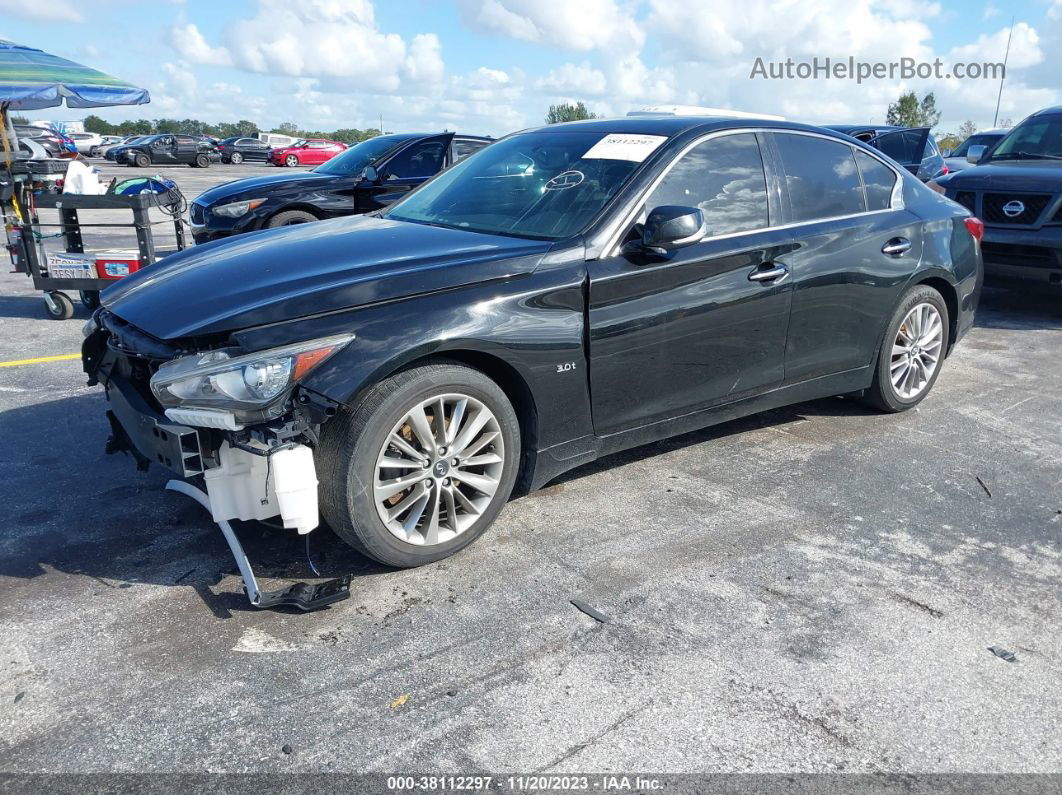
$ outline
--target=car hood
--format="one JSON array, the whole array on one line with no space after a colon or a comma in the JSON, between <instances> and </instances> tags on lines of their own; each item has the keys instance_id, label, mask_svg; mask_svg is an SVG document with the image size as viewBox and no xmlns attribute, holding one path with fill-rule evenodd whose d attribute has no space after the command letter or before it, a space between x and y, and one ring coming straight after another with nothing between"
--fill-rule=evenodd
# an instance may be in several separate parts
<instances>
[{"instance_id":1,"label":"car hood","mask_svg":"<svg viewBox=\"0 0 1062 795\"><path fill-rule=\"evenodd\" d=\"M124 320L161 340L227 333L256 326L352 308L372 303L530 273L550 243L360 216L356 216L255 232L234 238L201 245L169 257L122 280L101 295L103 305Z\"/></svg>"},{"instance_id":2,"label":"car hood","mask_svg":"<svg viewBox=\"0 0 1062 795\"><path fill-rule=\"evenodd\" d=\"M294 172L290 173L271 174L247 178L225 183L205 191L194 200L197 204L209 207L221 201L228 201L246 198L263 198L263 191L274 191L278 189L298 188L317 184L323 180L336 179L333 175L310 172Z\"/></svg>"},{"instance_id":3,"label":"car hood","mask_svg":"<svg viewBox=\"0 0 1062 795\"><path fill-rule=\"evenodd\" d=\"M1062 160L1017 160L991 163L965 168L937 180L939 184L949 190L1035 191L1057 192L1062 181Z\"/></svg>"}]
</instances>

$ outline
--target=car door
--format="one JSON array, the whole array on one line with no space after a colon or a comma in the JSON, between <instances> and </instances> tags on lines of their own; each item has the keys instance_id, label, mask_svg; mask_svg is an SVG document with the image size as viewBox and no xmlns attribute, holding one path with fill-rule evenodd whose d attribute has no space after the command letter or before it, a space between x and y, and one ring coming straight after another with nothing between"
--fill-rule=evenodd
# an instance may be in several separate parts
<instances>
[{"instance_id":1,"label":"car door","mask_svg":"<svg viewBox=\"0 0 1062 795\"><path fill-rule=\"evenodd\" d=\"M364 196L370 209L377 209L390 204L421 184L442 169L454 134L450 133L416 140L376 167L378 178L375 184L367 186Z\"/></svg>"},{"instance_id":2,"label":"car door","mask_svg":"<svg viewBox=\"0 0 1062 795\"><path fill-rule=\"evenodd\" d=\"M894 160L915 176L919 176L923 160L928 154L927 146L931 127L922 127L890 131L882 133L869 139L865 142Z\"/></svg>"},{"instance_id":3,"label":"car door","mask_svg":"<svg viewBox=\"0 0 1062 795\"><path fill-rule=\"evenodd\" d=\"M198 142L193 137L186 135L179 135L175 137L175 158L177 162L188 164L194 162L198 152Z\"/></svg>"},{"instance_id":4,"label":"car door","mask_svg":"<svg viewBox=\"0 0 1062 795\"><path fill-rule=\"evenodd\" d=\"M154 139L150 143L146 148L150 150L151 158L153 163L162 165L173 164L176 162L176 144L173 136L165 135Z\"/></svg>"},{"instance_id":5,"label":"car door","mask_svg":"<svg viewBox=\"0 0 1062 795\"><path fill-rule=\"evenodd\" d=\"M786 221L796 249L791 256L793 292L785 359L785 382L789 384L835 374L858 371L870 366L884 330L884 323L921 256L922 242L919 219L902 206L902 183L895 166L841 140L805 133L775 131L769 135L785 196Z\"/></svg>"},{"instance_id":6,"label":"car door","mask_svg":"<svg viewBox=\"0 0 1062 795\"><path fill-rule=\"evenodd\" d=\"M247 145L245 155L245 159L260 162L268 160L271 149L267 143L257 139L246 139Z\"/></svg>"},{"instance_id":7,"label":"car door","mask_svg":"<svg viewBox=\"0 0 1062 795\"><path fill-rule=\"evenodd\" d=\"M741 132L709 137L679 156L645 198L639 213L642 219L658 205L698 206L706 218L708 233L705 239L655 260L624 254L621 245L606 251L602 258L589 263L590 379L595 433L606 435L766 391L781 384L791 289L787 263L791 250L785 233L770 228L777 212L777 187L765 170L757 133ZM626 238L638 237L641 228L636 224L626 234ZM775 187L770 201L768 185Z\"/></svg>"}]
</instances>

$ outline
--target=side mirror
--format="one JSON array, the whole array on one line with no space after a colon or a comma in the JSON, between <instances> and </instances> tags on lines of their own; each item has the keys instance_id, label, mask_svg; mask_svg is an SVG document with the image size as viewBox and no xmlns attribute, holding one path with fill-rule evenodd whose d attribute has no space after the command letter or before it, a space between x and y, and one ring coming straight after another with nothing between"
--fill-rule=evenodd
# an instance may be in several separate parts
<instances>
[{"instance_id":1,"label":"side mirror","mask_svg":"<svg viewBox=\"0 0 1062 795\"><path fill-rule=\"evenodd\" d=\"M374 166L370 165L364 168L362 174L364 179L374 183L380 183L380 176L377 170Z\"/></svg>"},{"instance_id":2,"label":"side mirror","mask_svg":"<svg viewBox=\"0 0 1062 795\"><path fill-rule=\"evenodd\" d=\"M952 149L950 148L945 148L941 150L941 153L943 157L950 157L952 153Z\"/></svg>"},{"instance_id":3,"label":"side mirror","mask_svg":"<svg viewBox=\"0 0 1062 795\"><path fill-rule=\"evenodd\" d=\"M971 145L967 152L967 162L977 165L987 148L985 145Z\"/></svg>"},{"instance_id":4,"label":"side mirror","mask_svg":"<svg viewBox=\"0 0 1062 795\"><path fill-rule=\"evenodd\" d=\"M669 251L691 245L702 239L707 233L706 222L702 211L698 208L674 205L664 205L651 210L643 227L641 240L638 246L645 252L663 256Z\"/></svg>"}]
</instances>

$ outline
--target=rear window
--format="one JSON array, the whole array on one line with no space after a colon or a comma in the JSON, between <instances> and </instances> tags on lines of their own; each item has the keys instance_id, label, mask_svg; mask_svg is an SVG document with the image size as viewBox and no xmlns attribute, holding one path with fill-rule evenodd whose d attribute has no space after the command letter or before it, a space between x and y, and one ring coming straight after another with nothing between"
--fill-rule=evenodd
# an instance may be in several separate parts
<instances>
[{"instance_id":1,"label":"rear window","mask_svg":"<svg viewBox=\"0 0 1062 795\"><path fill-rule=\"evenodd\" d=\"M866 210L862 184L851 145L810 136L782 133L775 136L782 160L794 221L802 222L860 213Z\"/></svg>"},{"instance_id":2,"label":"rear window","mask_svg":"<svg viewBox=\"0 0 1062 795\"><path fill-rule=\"evenodd\" d=\"M893 171L875 158L861 151L856 151L856 158L861 174L866 196L867 209L871 211L887 209L891 206L891 196L897 177Z\"/></svg>"}]
</instances>

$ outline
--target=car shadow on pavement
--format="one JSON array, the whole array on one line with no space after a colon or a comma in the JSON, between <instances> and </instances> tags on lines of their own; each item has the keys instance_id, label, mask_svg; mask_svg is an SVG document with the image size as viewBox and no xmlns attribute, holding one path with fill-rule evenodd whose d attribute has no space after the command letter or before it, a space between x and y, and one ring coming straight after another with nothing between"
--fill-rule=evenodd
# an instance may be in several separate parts
<instances>
[{"instance_id":1,"label":"car shadow on pavement","mask_svg":"<svg viewBox=\"0 0 1062 795\"><path fill-rule=\"evenodd\" d=\"M186 496L164 490L170 473L158 467L138 473L130 456L103 454L108 432L102 395L88 394L0 411L0 433L10 454L0 465L0 475L5 481L7 531L0 540L0 578L52 578L55 573L90 577L98 587L123 589L144 584L191 587L217 617L226 619L233 612L253 611L239 584L237 567L221 532L203 508ZM358 554L323 525L309 535L311 557L320 575L315 575L307 561L306 536L254 522L233 522L235 528L264 591L287 586L298 580L312 581L352 574L358 578L392 571Z\"/></svg>"},{"instance_id":2,"label":"car shadow on pavement","mask_svg":"<svg viewBox=\"0 0 1062 795\"><path fill-rule=\"evenodd\" d=\"M1062 287L1049 288L1020 285L1011 286L985 285L976 316L976 326L986 328L1022 330L1048 329L1053 330L1062 329Z\"/></svg>"},{"instance_id":3,"label":"car shadow on pavement","mask_svg":"<svg viewBox=\"0 0 1062 795\"><path fill-rule=\"evenodd\" d=\"M822 399L773 409L690 432L609 455L564 473L548 483L547 488L638 461L729 436L803 421L812 416L838 417L875 415L881 413L855 399L836 397Z\"/></svg>"}]
</instances>

